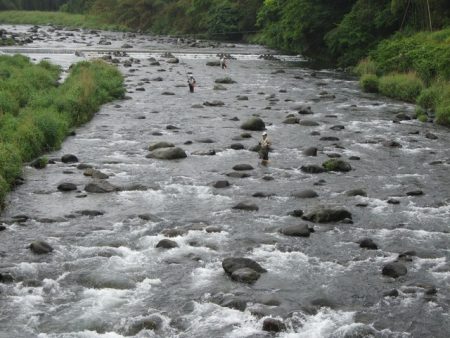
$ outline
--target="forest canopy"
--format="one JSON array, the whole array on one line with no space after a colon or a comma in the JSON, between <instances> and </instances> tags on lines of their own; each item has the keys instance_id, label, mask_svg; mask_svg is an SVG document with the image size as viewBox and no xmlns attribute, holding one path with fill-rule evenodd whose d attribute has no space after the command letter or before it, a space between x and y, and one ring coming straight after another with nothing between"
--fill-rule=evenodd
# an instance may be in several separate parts
<instances>
[{"instance_id":1,"label":"forest canopy","mask_svg":"<svg viewBox=\"0 0 450 338\"><path fill-rule=\"evenodd\" d=\"M317 58L319 55L332 62L341 66L353 65L368 55L370 50L374 49L380 41L400 32L407 35L420 31L441 29L450 25L450 1L446 0L262 0L0 0L0 10L10 10L14 9L59 11L96 15L106 23L111 23L128 27L132 30L165 34L175 34L218 39L255 41L276 48Z\"/></svg>"}]
</instances>

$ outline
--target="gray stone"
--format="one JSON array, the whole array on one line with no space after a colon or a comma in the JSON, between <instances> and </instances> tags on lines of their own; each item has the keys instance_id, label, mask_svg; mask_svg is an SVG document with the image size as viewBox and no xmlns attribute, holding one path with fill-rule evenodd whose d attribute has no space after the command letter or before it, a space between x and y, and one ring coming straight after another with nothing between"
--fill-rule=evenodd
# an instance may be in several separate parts
<instances>
[{"instance_id":1,"label":"gray stone","mask_svg":"<svg viewBox=\"0 0 450 338\"><path fill-rule=\"evenodd\" d=\"M306 190L301 191L291 194L294 196L292 197L301 198L314 198L318 197L318 195L314 190L308 189Z\"/></svg>"},{"instance_id":2,"label":"gray stone","mask_svg":"<svg viewBox=\"0 0 450 338\"><path fill-rule=\"evenodd\" d=\"M346 192L346 195L349 196L361 196L365 197L367 196L367 192L365 190L361 189L354 189Z\"/></svg>"},{"instance_id":3,"label":"gray stone","mask_svg":"<svg viewBox=\"0 0 450 338\"><path fill-rule=\"evenodd\" d=\"M306 173L316 174L317 173L322 173L326 171L324 168L317 165L306 165L301 167L301 170Z\"/></svg>"},{"instance_id":4,"label":"gray stone","mask_svg":"<svg viewBox=\"0 0 450 338\"><path fill-rule=\"evenodd\" d=\"M169 249L175 248L178 247L178 244L174 241L166 239L162 239L164 240L159 241L157 245L156 244L156 248Z\"/></svg>"},{"instance_id":5,"label":"gray stone","mask_svg":"<svg viewBox=\"0 0 450 338\"><path fill-rule=\"evenodd\" d=\"M61 161L64 163L74 163L78 162L78 158L75 155L71 154L66 154L61 157Z\"/></svg>"},{"instance_id":6,"label":"gray stone","mask_svg":"<svg viewBox=\"0 0 450 338\"><path fill-rule=\"evenodd\" d=\"M47 243L43 241L33 241L30 245L29 247L32 252L36 254L47 254L53 251L53 248Z\"/></svg>"},{"instance_id":7,"label":"gray stone","mask_svg":"<svg viewBox=\"0 0 450 338\"><path fill-rule=\"evenodd\" d=\"M245 202L241 202L231 208L237 210L254 211L258 211L259 209L259 207L255 204L253 204Z\"/></svg>"},{"instance_id":8,"label":"gray stone","mask_svg":"<svg viewBox=\"0 0 450 338\"><path fill-rule=\"evenodd\" d=\"M248 120L244 122L241 126L241 128L245 130L260 131L265 130L265 124L263 120L257 117L253 117Z\"/></svg>"},{"instance_id":9,"label":"gray stone","mask_svg":"<svg viewBox=\"0 0 450 338\"><path fill-rule=\"evenodd\" d=\"M263 331L272 332L278 332L285 331L286 329L286 327L284 323L279 320L271 318L266 318L263 322Z\"/></svg>"},{"instance_id":10,"label":"gray stone","mask_svg":"<svg viewBox=\"0 0 450 338\"><path fill-rule=\"evenodd\" d=\"M248 164L238 164L233 167L233 170L240 171L247 171L255 169L250 165Z\"/></svg>"},{"instance_id":11,"label":"gray stone","mask_svg":"<svg viewBox=\"0 0 450 338\"><path fill-rule=\"evenodd\" d=\"M117 187L106 181L96 181L90 183L85 186L85 190L86 192L95 193L110 193L116 191L118 191L118 187Z\"/></svg>"},{"instance_id":12,"label":"gray stone","mask_svg":"<svg viewBox=\"0 0 450 338\"><path fill-rule=\"evenodd\" d=\"M68 182L59 184L57 188L59 191L66 192L77 190L77 186L76 185L72 183L66 183Z\"/></svg>"},{"instance_id":13,"label":"gray stone","mask_svg":"<svg viewBox=\"0 0 450 338\"><path fill-rule=\"evenodd\" d=\"M396 262L392 262L387 264L383 267L382 272L383 275L395 278L406 275L407 273L407 268L402 263Z\"/></svg>"},{"instance_id":14,"label":"gray stone","mask_svg":"<svg viewBox=\"0 0 450 338\"><path fill-rule=\"evenodd\" d=\"M302 217L303 219L317 223L326 223L337 222L342 221L346 219L352 219L352 214L345 209L341 209L319 208Z\"/></svg>"},{"instance_id":15,"label":"gray stone","mask_svg":"<svg viewBox=\"0 0 450 338\"><path fill-rule=\"evenodd\" d=\"M310 235L310 230L307 224L297 224L295 225L289 225L285 226L280 229L280 233L281 233L287 236L304 237L309 237Z\"/></svg>"},{"instance_id":16,"label":"gray stone","mask_svg":"<svg viewBox=\"0 0 450 338\"><path fill-rule=\"evenodd\" d=\"M303 155L308 156L317 156L317 151L319 150L315 147L310 147L303 150Z\"/></svg>"},{"instance_id":17,"label":"gray stone","mask_svg":"<svg viewBox=\"0 0 450 338\"><path fill-rule=\"evenodd\" d=\"M163 148L157 149L152 152L145 157L150 158L152 158L164 160L169 160L182 159L187 157L187 155L183 149L177 147L174 147L170 148Z\"/></svg>"},{"instance_id":18,"label":"gray stone","mask_svg":"<svg viewBox=\"0 0 450 338\"><path fill-rule=\"evenodd\" d=\"M230 185L230 183L228 181L224 180L220 180L216 182L213 185L214 188L219 188L217 189L229 187Z\"/></svg>"},{"instance_id":19,"label":"gray stone","mask_svg":"<svg viewBox=\"0 0 450 338\"><path fill-rule=\"evenodd\" d=\"M151 151L162 148L169 148L174 147L176 146L172 143L166 142L158 142L156 143L152 143L148 148L149 151Z\"/></svg>"},{"instance_id":20,"label":"gray stone","mask_svg":"<svg viewBox=\"0 0 450 338\"><path fill-rule=\"evenodd\" d=\"M251 284L257 281L260 277L260 273L259 273L254 270L250 268L240 268L242 269L235 270L231 275L232 280L239 282L250 284Z\"/></svg>"},{"instance_id":21,"label":"gray stone","mask_svg":"<svg viewBox=\"0 0 450 338\"><path fill-rule=\"evenodd\" d=\"M378 247L374 241L372 239L368 238L362 238L364 239L360 240L359 244L361 248L365 248L371 250L377 250L378 248Z\"/></svg>"},{"instance_id":22,"label":"gray stone","mask_svg":"<svg viewBox=\"0 0 450 338\"><path fill-rule=\"evenodd\" d=\"M235 271L239 269L245 268L249 268L259 273L264 273L268 271L262 267L261 266L261 265L256 262L255 261L248 258L238 257L230 257L225 259L222 262L222 266L225 272L230 275Z\"/></svg>"},{"instance_id":23,"label":"gray stone","mask_svg":"<svg viewBox=\"0 0 450 338\"><path fill-rule=\"evenodd\" d=\"M299 123L301 126L319 126L319 123L315 121L309 120L300 120Z\"/></svg>"}]
</instances>

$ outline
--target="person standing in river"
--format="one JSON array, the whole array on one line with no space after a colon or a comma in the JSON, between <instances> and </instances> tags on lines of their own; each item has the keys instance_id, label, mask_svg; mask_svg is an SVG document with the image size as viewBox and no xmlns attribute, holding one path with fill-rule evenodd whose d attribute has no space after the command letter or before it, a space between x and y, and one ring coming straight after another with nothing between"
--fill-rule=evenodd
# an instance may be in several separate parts
<instances>
[{"instance_id":1,"label":"person standing in river","mask_svg":"<svg viewBox=\"0 0 450 338\"><path fill-rule=\"evenodd\" d=\"M267 165L268 161L268 157L269 151L271 145L271 141L270 140L267 136L267 132L264 131L262 134L262 138L260 142L259 143L260 147L259 154L261 160L262 160L261 164L263 165Z\"/></svg>"},{"instance_id":2,"label":"person standing in river","mask_svg":"<svg viewBox=\"0 0 450 338\"><path fill-rule=\"evenodd\" d=\"M195 92L194 91L194 89L196 82L193 76L191 74L188 79L188 84L190 92L191 93Z\"/></svg>"},{"instance_id":3,"label":"person standing in river","mask_svg":"<svg viewBox=\"0 0 450 338\"><path fill-rule=\"evenodd\" d=\"M227 67L225 56L223 55L220 60L220 64L222 69L226 69Z\"/></svg>"}]
</instances>

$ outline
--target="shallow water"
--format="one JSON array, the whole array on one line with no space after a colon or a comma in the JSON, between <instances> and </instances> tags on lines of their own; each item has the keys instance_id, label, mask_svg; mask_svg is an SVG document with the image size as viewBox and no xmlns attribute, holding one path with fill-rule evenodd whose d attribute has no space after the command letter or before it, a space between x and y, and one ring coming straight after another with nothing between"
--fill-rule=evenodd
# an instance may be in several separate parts
<instances>
[{"instance_id":1,"label":"shallow water","mask_svg":"<svg viewBox=\"0 0 450 338\"><path fill-rule=\"evenodd\" d=\"M413 113L414 106L359 92L357 81L332 70L314 71L305 67L299 58L280 56L281 61L258 60L258 55L270 52L261 47L244 45L197 48L175 39L123 35L119 33L50 31L44 27L36 35L43 38L25 47L53 49L27 54L36 60L47 58L67 69L72 62L104 55L91 51L103 35L113 43L103 48L119 48L125 41L133 45L126 57L119 57L130 99L105 105L90 123L76 130L76 136L68 138L59 151L47 155L59 161L43 170L24 168L25 183L12 192L2 216L7 228L0 233L0 272L13 275L14 283L0 285L0 337L123 337L132 323L156 314L162 320L157 330L142 330L135 337L271 337L261 329L263 320L269 316L283 320L287 329L277 337L364 337L363 331L378 337L447 337L450 331L449 196L450 137L447 129L414 121L391 122L397 112ZM319 205L346 207L353 215L353 224L310 224L316 231L308 238L288 237L278 233L280 226L305 222L287 214L296 208L309 212ZM250 139L232 140L241 134L240 124L255 113L265 121L274 148L267 167L260 166L256 152L229 149L231 143L242 143L246 149L258 143L260 132L253 132ZM73 164L62 164L58 159L69 152L110 176L108 181L118 186L140 185L141 189L105 194L83 194L84 186L92 180ZM269 271L251 286L230 281L221 268L223 258L241 255L255 260ZM348 173L304 174L299 168L306 164L322 164L330 153L339 153L345 161L351 156L360 156L360 161L349 161L354 169ZM163 161L146 158L148 144L165 140L185 149L189 157L175 161ZM395 280L381 275L383 265L409 249L418 253L407 265L408 275ZM180 247L165 251L154 247L164 236L160 231L178 227L188 232L173 239ZM26 247L35 239L46 240L54 249L53 253L37 257ZM233 54L228 70L205 66L207 60L216 60L219 51ZM230 294L247 301L247 310L241 311L217 305ZM253 165L250 178L233 178L225 176L239 162ZM318 127L282 124L287 114L320 122ZM214 80L226 75L237 81L224 91L213 90ZM243 200L258 204L258 212L235 211L230 208ZM378 244L379 250L362 250L356 242L368 236ZM303 189L314 189L320 197L300 200L291 195ZM182 63L169 64L155 50L173 51ZM297 115L292 106L300 102L310 105L314 115ZM186 72L193 72L198 84L195 94L187 92ZM366 143L377 138L400 141L402 148L388 148L379 143ZM76 183L80 192L61 193L56 188L62 182ZM191 108L212 99L224 101L223 107ZM366 189L368 197L347 197L344 192L357 188ZM301 150L314 145L320 149L317 157L305 157ZM81 210L99 210L105 214L93 218L76 214ZM311 309L312 300L325 299L334 306ZM85 49L84 58L57 51L63 49ZM232 187L215 190L210 183L227 179ZM203 230L205 225L221 227L221 233L209 233ZM194 151L216 150L216 156L193 155ZM9 222L15 215L28 215L26 222ZM421 189L424 196L407 197L405 192ZM397 288L399 297L383 297L384 292ZM255 192L272 193L272 198L253 198ZM127 68L122 63L131 57L140 61ZM137 216L148 212L156 217L150 222ZM160 60L161 66L149 66L150 55ZM337 136L338 142L320 141L322 136ZM424 295L431 285L437 289L435 296ZM27 26L5 27L9 30L26 31ZM278 306L264 306L268 299L277 300ZM439 138L433 141L424 135L430 131ZM400 205L387 204L389 198L399 199ZM334 125L345 125L345 130L329 130ZM263 316L255 315L257 307L264 307ZM248 95L246 102L237 100L237 95ZM167 130L169 123L181 129ZM198 142L209 137L214 143ZM322 178L325 185L313 185ZM261 179L270 174L272 182ZM164 81L151 81L160 75ZM168 90L176 95L161 95ZM439 159L442 164L429 165ZM272 93L278 101L270 101Z\"/></svg>"}]
</instances>

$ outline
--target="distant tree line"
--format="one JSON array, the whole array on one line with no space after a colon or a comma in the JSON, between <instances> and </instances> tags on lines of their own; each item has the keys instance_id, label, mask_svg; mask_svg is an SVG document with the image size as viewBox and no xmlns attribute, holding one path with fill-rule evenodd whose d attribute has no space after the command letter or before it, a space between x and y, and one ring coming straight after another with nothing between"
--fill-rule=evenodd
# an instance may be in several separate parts
<instances>
[{"instance_id":1,"label":"distant tree line","mask_svg":"<svg viewBox=\"0 0 450 338\"><path fill-rule=\"evenodd\" d=\"M169 34L185 34L200 35L218 39L238 40L251 38L255 41L288 51L314 56L322 55L342 66L354 64L363 57L382 40L401 30L405 33L441 28L450 25L450 0L0 0L0 9L55 10L60 10L68 12L94 14L103 18L105 22L125 25L135 30Z\"/></svg>"}]
</instances>

